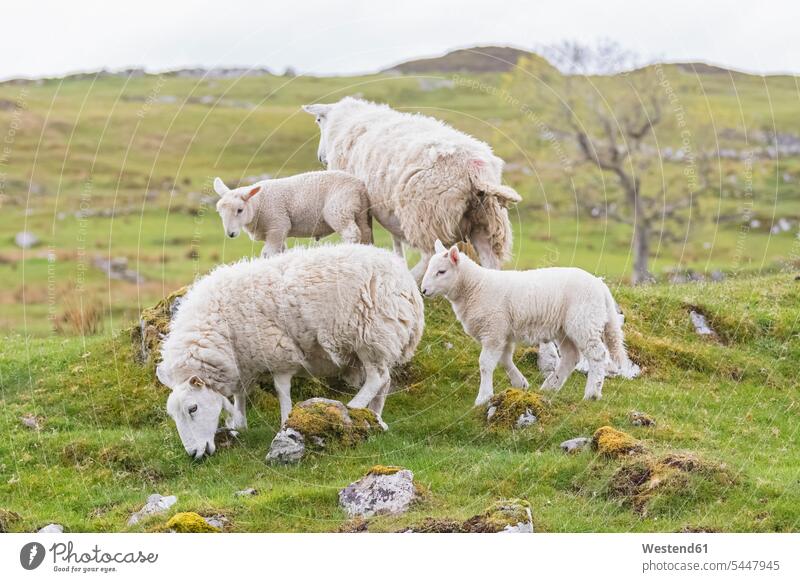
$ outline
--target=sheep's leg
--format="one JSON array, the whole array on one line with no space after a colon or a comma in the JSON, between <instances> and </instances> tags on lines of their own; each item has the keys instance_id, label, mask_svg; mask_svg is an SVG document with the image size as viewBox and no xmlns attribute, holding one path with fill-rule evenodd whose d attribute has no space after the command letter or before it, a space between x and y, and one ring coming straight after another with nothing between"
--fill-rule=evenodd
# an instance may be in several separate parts
<instances>
[{"instance_id":1,"label":"sheep's leg","mask_svg":"<svg viewBox=\"0 0 800 582\"><path fill-rule=\"evenodd\" d=\"M528 381L516 366L513 361L513 357L515 346L514 342L509 341L506 345L500 360L501 365L505 368L507 374L512 386L516 388L528 389L529 385Z\"/></svg>"},{"instance_id":2,"label":"sheep's leg","mask_svg":"<svg viewBox=\"0 0 800 582\"><path fill-rule=\"evenodd\" d=\"M422 252L420 260L416 265L412 268L411 273L413 277L418 285L421 283L425 273L427 269L428 263L433 254Z\"/></svg>"},{"instance_id":3,"label":"sheep's leg","mask_svg":"<svg viewBox=\"0 0 800 582\"><path fill-rule=\"evenodd\" d=\"M362 233L354 220L346 223L339 232L344 242L356 244L362 242Z\"/></svg>"},{"instance_id":4,"label":"sheep's leg","mask_svg":"<svg viewBox=\"0 0 800 582\"><path fill-rule=\"evenodd\" d=\"M246 407L246 394L234 394L234 410L233 414L229 415L225 423L226 428L233 430L243 430L247 428Z\"/></svg>"},{"instance_id":5,"label":"sheep's leg","mask_svg":"<svg viewBox=\"0 0 800 582\"><path fill-rule=\"evenodd\" d=\"M405 259L405 255L403 247L403 243L401 238L393 235L392 237L393 245L393 249L395 254L404 259Z\"/></svg>"},{"instance_id":6,"label":"sheep's leg","mask_svg":"<svg viewBox=\"0 0 800 582\"><path fill-rule=\"evenodd\" d=\"M501 265L500 258L496 256L492 247L488 233L484 229L479 229L472 232L469 237L471 243L478 254L480 260L480 264L485 267L491 269L499 269Z\"/></svg>"},{"instance_id":7,"label":"sheep's leg","mask_svg":"<svg viewBox=\"0 0 800 582\"><path fill-rule=\"evenodd\" d=\"M484 404L490 400L494 393L493 388L493 374L498 362L503 355L503 348L498 348L483 346L479 359L481 381L478 395L475 401L475 406L479 406Z\"/></svg>"},{"instance_id":8,"label":"sheep's leg","mask_svg":"<svg viewBox=\"0 0 800 582\"><path fill-rule=\"evenodd\" d=\"M557 391L561 389L569 376L575 368L579 358L579 352L573 341L565 336L559 344L559 348L561 352L561 357L557 367L546 379L540 388L543 390L553 390Z\"/></svg>"},{"instance_id":9,"label":"sheep's leg","mask_svg":"<svg viewBox=\"0 0 800 582\"><path fill-rule=\"evenodd\" d=\"M599 400L602 396L602 389L605 377L606 363L608 356L607 350L600 338L588 340L586 348L582 351L588 363L588 375L585 389L584 400Z\"/></svg>"},{"instance_id":10,"label":"sheep's leg","mask_svg":"<svg viewBox=\"0 0 800 582\"><path fill-rule=\"evenodd\" d=\"M391 384L391 380L387 378L387 380L380 389L378 393L369 404L368 408L374 412L378 418L379 422L385 431L389 428L382 420L382 412Z\"/></svg>"},{"instance_id":11,"label":"sheep's leg","mask_svg":"<svg viewBox=\"0 0 800 582\"><path fill-rule=\"evenodd\" d=\"M282 427L285 424L292 409L291 392L291 381L294 374L290 372L288 373L277 373L273 375L273 381L278 396L280 408L281 422Z\"/></svg>"},{"instance_id":12,"label":"sheep's leg","mask_svg":"<svg viewBox=\"0 0 800 582\"><path fill-rule=\"evenodd\" d=\"M539 343L539 348L537 360L537 364L541 372L548 375L554 372L558 367L560 360L560 356L557 348L554 342Z\"/></svg>"},{"instance_id":13,"label":"sheep's leg","mask_svg":"<svg viewBox=\"0 0 800 582\"><path fill-rule=\"evenodd\" d=\"M370 213L368 210L364 210L357 215L356 220L360 233L360 242L363 244L374 244L374 241L372 225L372 218Z\"/></svg>"},{"instance_id":14,"label":"sheep's leg","mask_svg":"<svg viewBox=\"0 0 800 582\"><path fill-rule=\"evenodd\" d=\"M366 408L376 396L384 384L389 381L389 372L385 369L380 369L373 365L365 364L366 379L362 387L352 400L347 404L351 408Z\"/></svg>"}]
</instances>

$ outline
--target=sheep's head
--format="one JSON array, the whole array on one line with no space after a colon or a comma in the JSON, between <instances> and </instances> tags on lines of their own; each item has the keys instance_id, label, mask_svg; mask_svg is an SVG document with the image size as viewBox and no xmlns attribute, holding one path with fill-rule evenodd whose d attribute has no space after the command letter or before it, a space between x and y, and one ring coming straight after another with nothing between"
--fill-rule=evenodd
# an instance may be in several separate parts
<instances>
[{"instance_id":1,"label":"sheep's head","mask_svg":"<svg viewBox=\"0 0 800 582\"><path fill-rule=\"evenodd\" d=\"M328 156L327 145L328 133L326 127L328 119L328 115L334 106L330 104L313 104L301 106L304 111L314 116L316 122L320 129L320 138L317 155L318 159L326 168L328 164Z\"/></svg>"},{"instance_id":2,"label":"sheep's head","mask_svg":"<svg viewBox=\"0 0 800 582\"><path fill-rule=\"evenodd\" d=\"M197 460L207 455L212 455L216 449L214 441L222 411L224 410L231 415L235 414L233 406L225 395L209 387L199 376L192 376L186 380L175 384L165 374L163 366L159 366L157 371L159 379L173 390L167 400L167 412L175 422L182 443L188 455Z\"/></svg>"},{"instance_id":3,"label":"sheep's head","mask_svg":"<svg viewBox=\"0 0 800 582\"><path fill-rule=\"evenodd\" d=\"M435 253L429 261L421 286L422 293L427 297L431 297L449 292L458 279L458 273L461 263L466 259L454 244L448 251L438 239L435 244Z\"/></svg>"},{"instance_id":4,"label":"sheep's head","mask_svg":"<svg viewBox=\"0 0 800 582\"><path fill-rule=\"evenodd\" d=\"M255 208L252 198L262 190L262 185L258 184L232 189L228 188L218 176L214 181L214 190L220 197L216 207L221 218L226 235L231 238L236 238L240 233L242 228L254 220Z\"/></svg>"}]
</instances>

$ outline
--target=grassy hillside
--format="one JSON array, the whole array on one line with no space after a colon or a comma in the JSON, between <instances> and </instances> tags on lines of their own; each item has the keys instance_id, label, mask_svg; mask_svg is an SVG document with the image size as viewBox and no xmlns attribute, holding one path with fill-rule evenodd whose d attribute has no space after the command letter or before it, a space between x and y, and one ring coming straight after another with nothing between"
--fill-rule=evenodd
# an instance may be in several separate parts
<instances>
[{"instance_id":1,"label":"grassy hillside","mask_svg":"<svg viewBox=\"0 0 800 582\"><path fill-rule=\"evenodd\" d=\"M426 302L426 332L417 356L398 382L384 413L391 430L353 449L317 454L292 467L266 465L263 458L278 427L278 404L272 389L257 390L250 396L249 429L238 444L199 464L188 461L165 409L166 389L154 382L152 372L133 363L128 333L82 339L11 337L0 346L0 431L0 515L7 529L25 532L54 520L71 531L120 531L150 493L175 494L179 500L172 510L226 515L232 531L335 531L347 524L337 505L337 491L376 464L398 464L412 469L426 496L405 516L370 520L370 531L395 530L428 517L466 519L500 497L524 497L531 502L538 531L797 531L800 522L800 437L797 430L800 285L787 275L776 275L721 283L615 289L624 311L631 354L645 368L642 379L610 379L601 402L581 402L584 377L576 373L550 404L541 424L516 432L489 432L471 406L478 386L477 346L465 337L445 301ZM630 461L608 459L589 451L567 456L557 447L562 440L592 433L603 424L620 428L642 441L654 457L687 451L700 458L706 468L661 482L647 481L647 491L631 494L638 468ZM294 400L321 395L343 399L348 397L323 383L306 381L295 385ZM703 311L719 335L713 341L695 335L688 318L690 308ZM532 352L518 351L519 366L534 386L542 381ZM632 427L626 417L634 409L654 416L656 427ZM37 432L19 423L24 415L35 415L42 426ZM169 514L131 528L137 531L159 527ZM239 499L233 492L252 486L260 495ZM507 379L498 371L496 390L508 387Z\"/></svg>"}]
</instances>

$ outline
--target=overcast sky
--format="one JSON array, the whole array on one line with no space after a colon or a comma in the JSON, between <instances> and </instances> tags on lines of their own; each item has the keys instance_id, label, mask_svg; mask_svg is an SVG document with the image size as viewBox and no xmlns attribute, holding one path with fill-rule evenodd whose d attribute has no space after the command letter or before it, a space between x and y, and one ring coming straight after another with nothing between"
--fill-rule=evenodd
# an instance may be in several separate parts
<instances>
[{"instance_id":1,"label":"overcast sky","mask_svg":"<svg viewBox=\"0 0 800 582\"><path fill-rule=\"evenodd\" d=\"M449 49L484 44L508 44L526 49L567 39L588 42L601 38L612 39L648 60L703 61L752 72L800 72L799 0L748 1L696 0L639 1L601 0L457 0L339 0L254 1L250 0L185 1L181 0L92 1L86 0L21 0L2 4L2 50L0 54L0 78L51 76L72 72L140 66L152 71L192 66L263 66L281 73L288 65L303 73L337 74L374 71L409 58L442 54Z\"/></svg>"}]
</instances>

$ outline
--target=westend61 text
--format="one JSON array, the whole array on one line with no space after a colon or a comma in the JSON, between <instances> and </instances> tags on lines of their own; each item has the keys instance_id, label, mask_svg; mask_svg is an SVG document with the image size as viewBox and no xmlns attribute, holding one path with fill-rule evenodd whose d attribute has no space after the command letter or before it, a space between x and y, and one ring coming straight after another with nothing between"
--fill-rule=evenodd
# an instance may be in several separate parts
<instances>
[{"instance_id":1,"label":"westend61 text","mask_svg":"<svg viewBox=\"0 0 800 582\"><path fill-rule=\"evenodd\" d=\"M654 553L659 554L663 553L670 554L708 554L708 545L696 543L697 544L675 545L668 544L664 545L646 544L642 544L643 553L647 554Z\"/></svg>"}]
</instances>

